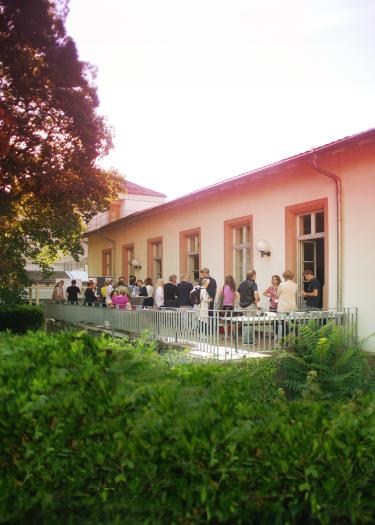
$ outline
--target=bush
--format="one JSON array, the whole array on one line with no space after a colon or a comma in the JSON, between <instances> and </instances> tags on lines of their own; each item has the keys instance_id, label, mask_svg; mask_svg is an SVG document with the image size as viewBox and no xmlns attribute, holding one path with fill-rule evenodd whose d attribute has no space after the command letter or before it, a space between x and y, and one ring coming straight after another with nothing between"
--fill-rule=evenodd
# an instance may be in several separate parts
<instances>
[{"instance_id":1,"label":"bush","mask_svg":"<svg viewBox=\"0 0 375 525\"><path fill-rule=\"evenodd\" d=\"M288 393L312 399L343 399L350 398L362 391L372 390L375 384L374 370L370 365L368 356L363 349L363 344L355 339L343 328L330 323L324 326L319 326L316 322L311 322L300 328L297 335L290 335L285 342L286 353L282 351L278 363L281 381L281 385L286 388Z\"/></svg>"},{"instance_id":2,"label":"bush","mask_svg":"<svg viewBox=\"0 0 375 525\"><path fill-rule=\"evenodd\" d=\"M17 524L170 524L301 524L365 524L374 522L375 450L375 412L373 395L347 403L287 401L274 383L275 363L272 359L248 360L239 365L205 364L170 364L155 355L153 346L141 340L133 346L126 341L114 342L104 337L94 339L83 333L61 333L50 335L38 332L19 337L7 333L0 336L0 487L0 523Z\"/></svg>"},{"instance_id":3,"label":"bush","mask_svg":"<svg viewBox=\"0 0 375 525\"><path fill-rule=\"evenodd\" d=\"M23 304L7 306L0 305L0 331L9 330L14 333L18 333L20 334L25 333L29 330L37 330L41 328L43 324L43 308L40 306L27 305Z\"/></svg>"}]
</instances>

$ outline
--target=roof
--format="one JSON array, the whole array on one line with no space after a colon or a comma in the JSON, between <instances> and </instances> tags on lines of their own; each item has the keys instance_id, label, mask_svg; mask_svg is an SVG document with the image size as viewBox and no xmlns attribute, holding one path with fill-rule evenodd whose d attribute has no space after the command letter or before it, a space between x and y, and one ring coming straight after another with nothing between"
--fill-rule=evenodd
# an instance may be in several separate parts
<instances>
[{"instance_id":1,"label":"roof","mask_svg":"<svg viewBox=\"0 0 375 525\"><path fill-rule=\"evenodd\" d=\"M298 162L310 160L312 153L317 154L332 151L337 151L354 143L357 144L375 140L375 128L340 139L284 159L279 161L256 169L226 180L206 187L170 201L145 210L133 213L130 215L112 222L98 229L88 232L84 235L91 235L99 231L103 231L119 224L132 222L137 219L143 217L168 210L202 198L224 191L235 186L239 186L256 179L271 175L283 168L292 166Z\"/></svg>"},{"instance_id":2,"label":"roof","mask_svg":"<svg viewBox=\"0 0 375 525\"><path fill-rule=\"evenodd\" d=\"M126 189L128 193L128 194L132 194L148 196L162 197L166 198L168 196L164 194L144 187L127 180L124 184L124 189Z\"/></svg>"},{"instance_id":3,"label":"roof","mask_svg":"<svg viewBox=\"0 0 375 525\"><path fill-rule=\"evenodd\" d=\"M42 271L36 271L32 270L27 272L28 276L32 283L36 283L55 284L57 278L58 279L68 279L70 278L68 274L64 271L54 271L49 275L46 277L43 273Z\"/></svg>"}]
</instances>

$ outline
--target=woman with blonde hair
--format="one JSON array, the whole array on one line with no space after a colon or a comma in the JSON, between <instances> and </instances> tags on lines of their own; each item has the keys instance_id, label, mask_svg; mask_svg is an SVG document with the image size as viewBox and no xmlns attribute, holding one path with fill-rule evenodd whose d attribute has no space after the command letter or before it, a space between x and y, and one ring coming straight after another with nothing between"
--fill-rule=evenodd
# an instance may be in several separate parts
<instances>
[{"instance_id":1,"label":"woman with blonde hair","mask_svg":"<svg viewBox=\"0 0 375 525\"><path fill-rule=\"evenodd\" d=\"M52 295L52 299L54 302L61 303L59 302L63 303L65 301L64 290L63 291L64 282L63 280L59 280L55 285Z\"/></svg>"},{"instance_id":2,"label":"woman with blonde hair","mask_svg":"<svg viewBox=\"0 0 375 525\"><path fill-rule=\"evenodd\" d=\"M296 296L298 285L293 280L293 273L287 269L282 275L284 279L284 282L280 283L277 290L278 306L278 313L297 311Z\"/></svg>"},{"instance_id":3,"label":"woman with blonde hair","mask_svg":"<svg viewBox=\"0 0 375 525\"><path fill-rule=\"evenodd\" d=\"M154 303L157 308L160 308L164 306L164 280L160 278L158 280L157 278L155 293L155 298Z\"/></svg>"}]
</instances>

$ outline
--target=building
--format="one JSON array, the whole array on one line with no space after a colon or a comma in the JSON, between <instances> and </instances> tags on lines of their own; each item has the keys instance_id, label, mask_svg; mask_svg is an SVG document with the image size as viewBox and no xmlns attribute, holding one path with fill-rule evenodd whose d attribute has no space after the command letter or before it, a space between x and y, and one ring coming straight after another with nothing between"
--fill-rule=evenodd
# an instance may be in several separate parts
<instances>
[{"instance_id":1,"label":"building","mask_svg":"<svg viewBox=\"0 0 375 525\"><path fill-rule=\"evenodd\" d=\"M284 269L292 269L303 289L303 270L310 267L315 271L323 286L323 308L357 306L359 314L358 325L360 335L364 337L375 331L375 325L372 300L374 287L372 277L375 255L375 128L325 145L244 174L143 211L136 211L88 232L89 273L93 275L135 275L167 278L169 274L189 272L194 279L198 274L200 267L207 266L220 285L227 274L234 274L237 283L243 279L247 270L254 267L257 271L257 280L260 291L267 287L273 274L281 274ZM374 340L370 345L375 350Z\"/></svg>"}]
</instances>

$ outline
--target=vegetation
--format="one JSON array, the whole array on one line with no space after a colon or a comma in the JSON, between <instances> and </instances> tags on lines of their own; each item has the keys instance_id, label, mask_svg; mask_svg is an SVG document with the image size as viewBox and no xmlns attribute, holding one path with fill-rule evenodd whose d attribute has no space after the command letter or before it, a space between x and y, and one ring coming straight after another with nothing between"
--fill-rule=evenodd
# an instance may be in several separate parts
<instances>
[{"instance_id":1,"label":"vegetation","mask_svg":"<svg viewBox=\"0 0 375 525\"><path fill-rule=\"evenodd\" d=\"M345 399L350 398L366 390L372 389L375 385L374 368L369 366L369 360L364 351L362 342L358 341L342 327L336 326L332 323L321 326L315 322L311 322L299 328L299 334L287 337L286 344L287 353L282 353L278 362L280 374L281 384L289 394L311 399Z\"/></svg>"},{"instance_id":2,"label":"vegetation","mask_svg":"<svg viewBox=\"0 0 375 525\"><path fill-rule=\"evenodd\" d=\"M10 330L11 332L20 334L25 333L29 330L39 330L43 325L43 308L39 306L20 304L19 305L11 306L0 305L0 331Z\"/></svg>"},{"instance_id":3,"label":"vegetation","mask_svg":"<svg viewBox=\"0 0 375 525\"><path fill-rule=\"evenodd\" d=\"M80 243L83 223L107 207L109 202L116 194L120 178L114 173L104 171L98 167L97 160L106 154L112 146L111 133L103 118L97 113L98 99L95 84L95 72L91 65L79 61L74 41L66 33L64 23L67 12L67 0L0 0L0 249L2 256L0 260L0 297L9 290L17 290L28 282L24 268L26 257L46 268L60 251L77 256L81 251Z\"/></svg>"},{"instance_id":4,"label":"vegetation","mask_svg":"<svg viewBox=\"0 0 375 525\"><path fill-rule=\"evenodd\" d=\"M94 339L83 333L60 333L52 335L36 332L22 336L0 333L0 523L63 524L71 523L136 524L249 524L371 524L375 518L375 414L373 393L343 402L301 400L287 401L275 382L277 360L248 360L237 365L173 363L156 356L154 346L142 339L133 345L125 341L113 341L104 337Z\"/></svg>"}]
</instances>

